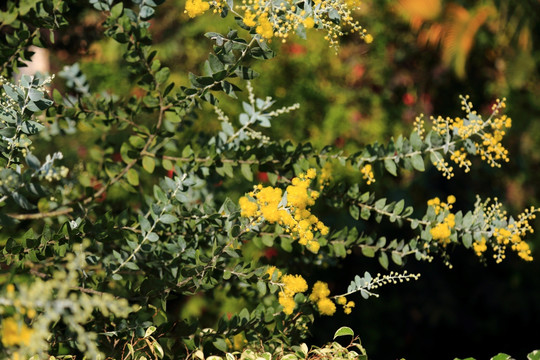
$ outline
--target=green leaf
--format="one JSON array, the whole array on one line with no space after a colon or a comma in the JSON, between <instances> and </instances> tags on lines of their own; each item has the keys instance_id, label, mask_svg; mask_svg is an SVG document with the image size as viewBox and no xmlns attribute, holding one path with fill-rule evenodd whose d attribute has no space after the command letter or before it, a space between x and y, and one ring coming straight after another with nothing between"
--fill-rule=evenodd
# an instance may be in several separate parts
<instances>
[{"instance_id":1,"label":"green leaf","mask_svg":"<svg viewBox=\"0 0 540 360\"><path fill-rule=\"evenodd\" d=\"M37 133L41 131L45 128L44 125L41 124L35 121L29 120L27 120L22 123L21 128L22 132L26 134L32 135Z\"/></svg>"},{"instance_id":2,"label":"green leaf","mask_svg":"<svg viewBox=\"0 0 540 360\"><path fill-rule=\"evenodd\" d=\"M414 168L415 169L422 172L425 171L424 161L421 155L420 154L416 154L412 156L411 161Z\"/></svg>"},{"instance_id":3,"label":"green leaf","mask_svg":"<svg viewBox=\"0 0 540 360\"><path fill-rule=\"evenodd\" d=\"M250 182L254 181L253 180L253 175L250 164L244 163L242 164L241 165L241 171L244 177Z\"/></svg>"},{"instance_id":4,"label":"green leaf","mask_svg":"<svg viewBox=\"0 0 540 360\"><path fill-rule=\"evenodd\" d=\"M361 211L360 216L363 220L368 220L370 216L370 210L368 208L364 207L363 207Z\"/></svg>"},{"instance_id":5,"label":"green leaf","mask_svg":"<svg viewBox=\"0 0 540 360\"><path fill-rule=\"evenodd\" d=\"M421 150L423 143L422 139L421 139L419 134L417 132L413 132L410 137L410 143L414 150Z\"/></svg>"},{"instance_id":6,"label":"green leaf","mask_svg":"<svg viewBox=\"0 0 540 360\"><path fill-rule=\"evenodd\" d=\"M392 251L392 252L391 256L393 261L396 265L400 266L404 263L403 262L402 258L398 252Z\"/></svg>"},{"instance_id":7,"label":"green leaf","mask_svg":"<svg viewBox=\"0 0 540 360\"><path fill-rule=\"evenodd\" d=\"M157 342L159 341L154 341L153 344L152 344L159 358L163 358L164 357L164 353L163 349L159 343Z\"/></svg>"},{"instance_id":8,"label":"green leaf","mask_svg":"<svg viewBox=\"0 0 540 360\"><path fill-rule=\"evenodd\" d=\"M375 256L375 248L370 246L365 246L361 248L362 254L367 257L369 257L371 258Z\"/></svg>"},{"instance_id":9,"label":"green leaf","mask_svg":"<svg viewBox=\"0 0 540 360\"><path fill-rule=\"evenodd\" d=\"M513 358L512 357L508 355L503 353L499 353L490 359L491 360L513 360Z\"/></svg>"},{"instance_id":10,"label":"green leaf","mask_svg":"<svg viewBox=\"0 0 540 360\"><path fill-rule=\"evenodd\" d=\"M142 163L143 168L149 173L153 173L155 166L155 159L151 157L147 156L143 158Z\"/></svg>"},{"instance_id":11,"label":"green leaf","mask_svg":"<svg viewBox=\"0 0 540 360\"><path fill-rule=\"evenodd\" d=\"M145 333L144 337L146 338L152 335L157 329L156 327L152 325L153 326L148 327Z\"/></svg>"},{"instance_id":12,"label":"green leaf","mask_svg":"<svg viewBox=\"0 0 540 360\"><path fill-rule=\"evenodd\" d=\"M349 327L343 326L336 331L333 338L334 340L338 337L343 336L353 336L354 338L354 331Z\"/></svg>"},{"instance_id":13,"label":"green leaf","mask_svg":"<svg viewBox=\"0 0 540 360\"><path fill-rule=\"evenodd\" d=\"M385 252L381 252L378 258L380 264L384 269L388 270L389 260L387 255Z\"/></svg>"},{"instance_id":14,"label":"green leaf","mask_svg":"<svg viewBox=\"0 0 540 360\"><path fill-rule=\"evenodd\" d=\"M260 296L264 296L265 295L267 290L266 283L262 281L258 281L257 284L257 288L259 292Z\"/></svg>"},{"instance_id":15,"label":"green leaf","mask_svg":"<svg viewBox=\"0 0 540 360\"><path fill-rule=\"evenodd\" d=\"M110 13L111 11L111 18L114 19L115 19L121 16L123 11L123 3L121 2L119 2L111 8Z\"/></svg>"},{"instance_id":16,"label":"green leaf","mask_svg":"<svg viewBox=\"0 0 540 360\"><path fill-rule=\"evenodd\" d=\"M349 211L350 215L354 218L353 219L357 220L359 219L360 211L359 207L353 204L351 206L350 204Z\"/></svg>"},{"instance_id":17,"label":"green leaf","mask_svg":"<svg viewBox=\"0 0 540 360\"><path fill-rule=\"evenodd\" d=\"M250 80L258 77L259 75L258 73L251 69L247 67L243 66L239 66L235 72L236 75L245 80Z\"/></svg>"},{"instance_id":18,"label":"green leaf","mask_svg":"<svg viewBox=\"0 0 540 360\"><path fill-rule=\"evenodd\" d=\"M176 216L169 214L164 214L159 217L159 221L165 224L171 224L175 223L179 220Z\"/></svg>"},{"instance_id":19,"label":"green leaf","mask_svg":"<svg viewBox=\"0 0 540 360\"><path fill-rule=\"evenodd\" d=\"M405 204L403 199L396 203L396 204L393 210L393 212L395 215L399 215L403 211L404 205Z\"/></svg>"},{"instance_id":20,"label":"green leaf","mask_svg":"<svg viewBox=\"0 0 540 360\"><path fill-rule=\"evenodd\" d=\"M127 179L130 185L131 184L133 186L138 186L139 184L139 177L138 172L134 169L132 168L128 170L127 175Z\"/></svg>"},{"instance_id":21,"label":"green leaf","mask_svg":"<svg viewBox=\"0 0 540 360\"><path fill-rule=\"evenodd\" d=\"M159 236L155 233L153 232L151 232L147 234L146 237L150 242L155 242L159 240Z\"/></svg>"},{"instance_id":22,"label":"green leaf","mask_svg":"<svg viewBox=\"0 0 540 360\"><path fill-rule=\"evenodd\" d=\"M219 350L223 352L226 352L227 350L227 345L224 339L221 338L217 338L213 343L214 346Z\"/></svg>"},{"instance_id":23,"label":"green leaf","mask_svg":"<svg viewBox=\"0 0 540 360\"><path fill-rule=\"evenodd\" d=\"M467 233L462 236L462 240L463 244L466 248L470 248L472 244L472 235L469 233Z\"/></svg>"},{"instance_id":24,"label":"green leaf","mask_svg":"<svg viewBox=\"0 0 540 360\"><path fill-rule=\"evenodd\" d=\"M384 165L387 171L391 174L395 176L397 176L397 171L396 162L392 159L385 159L384 161Z\"/></svg>"},{"instance_id":25,"label":"green leaf","mask_svg":"<svg viewBox=\"0 0 540 360\"><path fill-rule=\"evenodd\" d=\"M174 165L171 160L165 159L162 161L162 165L164 169L168 171L173 169Z\"/></svg>"},{"instance_id":26,"label":"green leaf","mask_svg":"<svg viewBox=\"0 0 540 360\"><path fill-rule=\"evenodd\" d=\"M170 75L170 71L169 68L165 67L164 67L156 73L155 77L156 81L158 84L162 84L166 82L168 79Z\"/></svg>"},{"instance_id":27,"label":"green leaf","mask_svg":"<svg viewBox=\"0 0 540 360\"><path fill-rule=\"evenodd\" d=\"M540 360L540 350L537 350L533 351L527 355L527 360Z\"/></svg>"}]
</instances>

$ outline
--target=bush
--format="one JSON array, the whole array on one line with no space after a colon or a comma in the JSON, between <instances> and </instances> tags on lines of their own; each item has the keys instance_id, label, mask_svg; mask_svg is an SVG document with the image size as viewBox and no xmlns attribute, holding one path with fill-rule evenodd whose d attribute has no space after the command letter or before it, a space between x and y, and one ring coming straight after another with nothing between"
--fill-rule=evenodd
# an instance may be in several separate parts
<instances>
[{"instance_id":1,"label":"bush","mask_svg":"<svg viewBox=\"0 0 540 360\"><path fill-rule=\"evenodd\" d=\"M304 342L319 317L353 312L362 298L377 297L378 287L418 279L420 275L403 269L409 260L430 261L438 257L451 268L451 251L462 246L481 261L501 262L511 253L528 262L533 256L526 239L537 211L533 206L515 217L508 215L499 199L477 199L472 209L465 210L453 194L414 200L376 193L375 186L387 177L414 176L431 165L448 179L483 162L496 169L510 160L503 141L513 121L504 114L505 99L495 101L487 114L479 115L466 95L460 99L462 117L417 117L408 134L362 147L354 152L269 137L273 122L280 116L292 122L299 105L291 103L279 108L271 97L258 98L253 63L275 57L275 41L287 41L293 32L304 38L311 28L324 32L330 47L337 50L341 36L356 36L369 45L374 38L353 18L360 2L335 0L308 0L295 3L211 1L187 0L184 17L194 18L211 9L227 21L234 16L231 30L204 34L213 49L202 65L203 75L183 74L162 64L153 44L152 20L162 1L140 0L131 3L95 0L81 6L77 1L49 1L9 2L2 11L0 131L2 135L0 163L0 216L2 253L1 340L3 355L15 359L32 357L138 359L150 358L265 359L367 358L366 351L349 327L338 328L334 336L353 336L349 347L336 342L310 349ZM31 57L30 45L50 49L84 17L99 19L89 42L106 37L115 57L116 69L95 66L93 79L80 70L94 66L75 63L60 70L57 77L23 75L15 82L16 71ZM348 288L333 288L330 282L346 258L376 258L384 271L374 274L359 268L358 275L346 273ZM407 193L411 182L391 182Z\"/></svg>"}]
</instances>

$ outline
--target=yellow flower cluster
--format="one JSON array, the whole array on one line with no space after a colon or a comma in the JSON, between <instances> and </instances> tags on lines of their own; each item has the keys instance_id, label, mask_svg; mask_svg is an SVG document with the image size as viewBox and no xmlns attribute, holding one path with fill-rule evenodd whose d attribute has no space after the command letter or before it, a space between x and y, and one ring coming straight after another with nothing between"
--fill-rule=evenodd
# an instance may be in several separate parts
<instances>
[{"instance_id":1,"label":"yellow flower cluster","mask_svg":"<svg viewBox=\"0 0 540 360\"><path fill-rule=\"evenodd\" d=\"M361 172L363 175L363 177L366 181L368 185L369 185L375 182L377 180L375 180L373 171L372 166L371 164L367 164L362 167Z\"/></svg>"},{"instance_id":2,"label":"yellow flower cluster","mask_svg":"<svg viewBox=\"0 0 540 360\"><path fill-rule=\"evenodd\" d=\"M304 278L300 275L284 275L279 279L282 283L282 290L279 294L279 302L283 307L283 312L287 315L291 315L296 305L294 298L295 294L307 291L308 287L307 283Z\"/></svg>"},{"instance_id":3,"label":"yellow flower cluster","mask_svg":"<svg viewBox=\"0 0 540 360\"><path fill-rule=\"evenodd\" d=\"M270 275L271 282L276 272L278 274L277 278L280 282L281 290L278 296L278 301L283 308L283 312L287 315L291 315L296 307L294 296L298 293L302 293L308 290L308 285L304 278L300 275L282 275L280 271L274 266L268 268L266 273ZM320 314L330 316L334 314L336 310L336 307L333 301L329 298L330 292L327 283L317 281L314 285L309 300L315 303ZM350 308L354 307L354 302L349 302L348 304L345 304L345 313L350 314Z\"/></svg>"},{"instance_id":4,"label":"yellow flower cluster","mask_svg":"<svg viewBox=\"0 0 540 360\"><path fill-rule=\"evenodd\" d=\"M347 299L343 296L341 296L337 298L337 302L338 304L343 306L345 315L346 314L350 314L352 312L352 308L356 307L355 306L355 303L352 301L347 301Z\"/></svg>"},{"instance_id":5,"label":"yellow flower cluster","mask_svg":"<svg viewBox=\"0 0 540 360\"><path fill-rule=\"evenodd\" d=\"M528 244L522 238L528 233L533 233L534 231L529 221L536 218L535 213L539 210L532 207L519 214L517 220L508 217L506 212L502 208L502 204L495 198L493 204L489 198L482 204L479 199L475 206L473 217L477 219L482 219L482 235L479 240L477 238L472 244L473 249L477 256L483 256L490 246L494 252L493 257L498 264L506 258L506 251L508 247L515 252L525 261L532 261L531 250Z\"/></svg>"},{"instance_id":6,"label":"yellow flower cluster","mask_svg":"<svg viewBox=\"0 0 540 360\"><path fill-rule=\"evenodd\" d=\"M202 14L207 11L210 7L210 5L208 2L201 0L187 0L185 7L185 11L183 12L187 13L190 18L193 18Z\"/></svg>"},{"instance_id":7,"label":"yellow flower cluster","mask_svg":"<svg viewBox=\"0 0 540 360\"><path fill-rule=\"evenodd\" d=\"M438 197L428 200L427 205L433 207L436 215L438 215L441 211L450 210L453 208L453 204L457 201L454 195L449 195L447 198L446 203L442 202L441 201Z\"/></svg>"},{"instance_id":8,"label":"yellow flower cluster","mask_svg":"<svg viewBox=\"0 0 540 360\"><path fill-rule=\"evenodd\" d=\"M512 125L511 119L505 115L500 116L498 111L506 107L505 99L499 100L493 105L491 114L488 119L484 120L477 112L473 110L473 106L467 95L461 99L462 109L467 111L468 115L466 119L458 118L444 118L440 116L436 118L432 116L433 130L440 135L443 139L450 138L456 133L459 139L455 139L450 143L455 144L466 140L471 141L476 151L476 155L493 167L500 167L502 162L509 162L508 151L501 143L506 132ZM465 168L465 172L470 171L471 161L467 158L468 154L463 146L458 149L449 148L451 155L450 159L456 163L460 168ZM434 164L449 180L453 175L453 169L446 161L435 156ZM415 127L418 128L423 126L421 118L417 118L415 122Z\"/></svg>"},{"instance_id":9,"label":"yellow flower cluster","mask_svg":"<svg viewBox=\"0 0 540 360\"><path fill-rule=\"evenodd\" d=\"M536 218L535 212L539 210L533 207L526 209L523 213L519 214L517 220L508 219L506 212L502 208L502 204L495 199L495 203L488 205L489 200L482 205L486 223L491 225L492 232L494 241L490 243L494 252L493 256L497 263L502 262L506 257L505 253L508 246L520 257L526 261L533 261L529 244L522 239L527 233L535 232L528 222ZM484 247L478 248L484 251L477 251L477 247L482 245L480 244L473 248L479 257L485 251ZM502 227L501 224L508 224Z\"/></svg>"},{"instance_id":10,"label":"yellow flower cluster","mask_svg":"<svg viewBox=\"0 0 540 360\"><path fill-rule=\"evenodd\" d=\"M239 203L241 210L241 216L252 219L252 223L259 223L265 221L271 224L277 224L281 226L295 239L313 253L317 253L320 247L319 243L314 237L314 233L318 231L321 235L325 236L329 233L329 229L314 215L310 212L309 207L313 205L319 196L319 192L310 189L309 187L312 181L316 176L316 169L309 169L306 173L302 173L297 177L292 179L291 184L287 187L285 196L280 188L270 186L266 187L259 185L255 186L253 191L249 193L249 197L244 196L239 199Z\"/></svg>"},{"instance_id":11,"label":"yellow flower cluster","mask_svg":"<svg viewBox=\"0 0 540 360\"><path fill-rule=\"evenodd\" d=\"M455 162L460 168L464 167L466 173L470 171L470 166L472 165L471 161L467 158L467 153L466 153L464 148L461 148L461 149L451 152L451 160Z\"/></svg>"},{"instance_id":12,"label":"yellow flower cluster","mask_svg":"<svg viewBox=\"0 0 540 360\"><path fill-rule=\"evenodd\" d=\"M473 245L473 249L478 256L481 256L487 249L486 240L483 236L480 241L476 241L471 245Z\"/></svg>"},{"instance_id":13,"label":"yellow flower cluster","mask_svg":"<svg viewBox=\"0 0 540 360\"><path fill-rule=\"evenodd\" d=\"M333 301L328 298L330 294L327 283L318 281L314 284L312 292L309 297L309 300L317 304L318 311L323 315L331 316L335 313L336 307Z\"/></svg>"},{"instance_id":14,"label":"yellow flower cluster","mask_svg":"<svg viewBox=\"0 0 540 360\"><path fill-rule=\"evenodd\" d=\"M271 0L243 0L241 5L237 5L230 11L242 19L243 23L254 30L262 39L269 40L276 36L285 42L291 32L298 32L315 27L324 30L328 34L324 37L337 49L339 37L352 33L359 33L366 43L371 43L374 37L366 32L352 16L352 12L360 8L361 2L349 0L303 0L299 1L285 0L278 2ZM200 0L187 0L185 11L191 18L202 14L212 6L215 12L221 12L226 5L223 0L212 0L208 2ZM348 32L344 27L350 28Z\"/></svg>"},{"instance_id":15,"label":"yellow flower cluster","mask_svg":"<svg viewBox=\"0 0 540 360\"><path fill-rule=\"evenodd\" d=\"M332 165L330 162L326 162L322 169L321 168L321 173L319 177L319 190L323 190L325 186L329 183L332 176Z\"/></svg>"},{"instance_id":16,"label":"yellow flower cluster","mask_svg":"<svg viewBox=\"0 0 540 360\"><path fill-rule=\"evenodd\" d=\"M452 230L455 226L455 215L449 211L453 208L452 204L456 202L455 196L451 195L447 197L447 203L441 202L439 198L437 197L428 201L428 206L432 206L434 210L436 215L442 212L447 213L443 220L430 229L430 233L433 239L445 246L450 243L450 238Z\"/></svg>"},{"instance_id":17,"label":"yellow flower cluster","mask_svg":"<svg viewBox=\"0 0 540 360\"><path fill-rule=\"evenodd\" d=\"M20 346L28 346L30 343L31 337L33 333L33 330L27 326L22 320L18 320L13 317L10 317L3 319L1 324L2 328L0 333L1 339L3 346L7 347Z\"/></svg>"},{"instance_id":18,"label":"yellow flower cluster","mask_svg":"<svg viewBox=\"0 0 540 360\"><path fill-rule=\"evenodd\" d=\"M495 257L500 262L504 257L505 247L510 244L513 251L517 252L518 256L527 261L532 261L531 251L529 245L521 239L521 235L528 231L533 232L527 220L523 222L518 221L517 223L508 225L508 228L495 228L494 234L497 244L494 248L494 250L501 254L496 254ZM530 218L535 218L534 213Z\"/></svg>"}]
</instances>

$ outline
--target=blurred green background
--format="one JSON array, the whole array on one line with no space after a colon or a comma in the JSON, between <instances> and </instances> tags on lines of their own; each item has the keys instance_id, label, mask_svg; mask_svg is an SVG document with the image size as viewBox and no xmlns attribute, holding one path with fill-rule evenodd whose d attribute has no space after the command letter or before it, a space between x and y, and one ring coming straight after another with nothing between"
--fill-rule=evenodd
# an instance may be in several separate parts
<instances>
[{"instance_id":1,"label":"blurred green background","mask_svg":"<svg viewBox=\"0 0 540 360\"><path fill-rule=\"evenodd\" d=\"M510 213L515 215L530 205L539 206L540 160L540 2L535 0L512 1L381 0L366 2L356 18L375 38L368 46L355 36L345 37L337 54L329 47L322 34L314 30L308 33L308 40L293 38L284 44L274 43L278 57L253 65L263 76L253 81L258 97L273 96L280 107L300 103L300 109L280 117L268 132L272 138L312 143L319 148L331 144L350 154L375 141L385 142L392 136L410 132L415 117L421 113L428 115L461 116L458 94L469 94L478 111L487 115L495 99L505 97L513 126L504 144L509 148L512 161L501 169L491 169L478 161L468 175L458 171L451 181L445 179L433 168L420 175L403 174L398 178L379 178L374 186L379 197L405 198L408 203L420 205L434 196L456 195L459 209L470 209L478 193L482 198L497 196L507 204ZM527 264L513 256L502 264L481 264L471 251L457 250L452 255L453 269L446 268L438 258L432 263L408 262L407 270L423 273L419 281L383 288L379 299L354 299L357 305L352 314L317 319L309 343L319 345L328 342L337 327L348 324L359 334L371 359L448 359L471 356L484 360L498 352L506 352L522 359L529 351L540 347L540 239L530 237L535 261ZM111 40L102 40L101 24L103 20L85 4L72 9L72 27L59 33L51 55L51 73L58 73L65 64L79 62L93 92L137 93L121 55L120 45ZM202 35L208 31L227 31L234 19L222 20L210 13L195 19L187 19L182 0L169 0L159 7L151 27L159 59L172 70L171 80L179 84L187 84L187 70L199 74L212 44ZM328 281L332 289L344 289L355 275L366 270L376 273L382 269L375 262L360 256L351 256L337 269L311 274L311 278ZM215 299L194 297L183 308L182 316L207 316L215 319L213 312L232 312L243 307L236 299L226 299L217 294ZM329 211L322 206L317 214L326 224L357 225L346 215ZM211 109L204 107L194 129L210 129L219 126ZM231 116L238 112L240 103L223 99L222 106ZM407 238L407 230L395 229L395 237Z\"/></svg>"}]
</instances>

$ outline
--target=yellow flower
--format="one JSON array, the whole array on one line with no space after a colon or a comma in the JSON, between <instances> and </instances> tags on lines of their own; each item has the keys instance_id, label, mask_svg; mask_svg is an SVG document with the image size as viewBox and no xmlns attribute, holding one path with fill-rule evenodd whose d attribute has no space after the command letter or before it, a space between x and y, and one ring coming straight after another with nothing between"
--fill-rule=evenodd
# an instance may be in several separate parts
<instances>
[{"instance_id":1,"label":"yellow flower","mask_svg":"<svg viewBox=\"0 0 540 360\"><path fill-rule=\"evenodd\" d=\"M368 44L369 44L373 42L373 36L371 34L367 34L366 36L365 34L364 41Z\"/></svg>"},{"instance_id":2,"label":"yellow flower","mask_svg":"<svg viewBox=\"0 0 540 360\"><path fill-rule=\"evenodd\" d=\"M190 18L194 18L195 17L202 14L210 8L210 4L207 2L200 0L188 0L186 3L185 9L185 13L187 13Z\"/></svg>"},{"instance_id":3,"label":"yellow flower","mask_svg":"<svg viewBox=\"0 0 540 360\"><path fill-rule=\"evenodd\" d=\"M256 27L256 32L264 38L269 39L273 38L273 27L268 18L266 14L263 14L259 19L259 23L260 25Z\"/></svg>"},{"instance_id":4,"label":"yellow flower","mask_svg":"<svg viewBox=\"0 0 540 360\"><path fill-rule=\"evenodd\" d=\"M18 322L12 317L2 320L2 328L0 333L1 337L2 344L7 347L18 345L24 345L28 346L30 343L30 339L32 335L33 330L29 328L22 322Z\"/></svg>"},{"instance_id":5,"label":"yellow flower","mask_svg":"<svg viewBox=\"0 0 540 360\"><path fill-rule=\"evenodd\" d=\"M310 29L313 28L315 23L313 18L311 17L307 17L303 22L304 26L306 29Z\"/></svg>"},{"instance_id":6,"label":"yellow flower","mask_svg":"<svg viewBox=\"0 0 540 360\"><path fill-rule=\"evenodd\" d=\"M330 291L326 282L317 281L314 285L313 288L311 295L309 297L310 300L314 302L320 299L326 298L330 295Z\"/></svg>"},{"instance_id":7,"label":"yellow flower","mask_svg":"<svg viewBox=\"0 0 540 360\"><path fill-rule=\"evenodd\" d=\"M282 291L279 294L279 303L284 307L283 312L287 315L291 315L296 305L294 299L290 296L285 295Z\"/></svg>"},{"instance_id":8,"label":"yellow flower","mask_svg":"<svg viewBox=\"0 0 540 360\"><path fill-rule=\"evenodd\" d=\"M317 302L317 306L319 311L322 315L326 315L330 316L334 314L336 310L336 307L332 300L329 300L331 299L325 297L321 299Z\"/></svg>"},{"instance_id":9,"label":"yellow flower","mask_svg":"<svg viewBox=\"0 0 540 360\"><path fill-rule=\"evenodd\" d=\"M251 201L246 197L244 196L239 199L239 203L241 210L241 216L246 217L252 217L256 216L257 211L258 207L256 203Z\"/></svg>"},{"instance_id":10,"label":"yellow flower","mask_svg":"<svg viewBox=\"0 0 540 360\"><path fill-rule=\"evenodd\" d=\"M320 245L318 241L309 241L307 244L307 249L313 253L315 254L318 253L319 249L320 249Z\"/></svg>"},{"instance_id":11,"label":"yellow flower","mask_svg":"<svg viewBox=\"0 0 540 360\"><path fill-rule=\"evenodd\" d=\"M248 9L245 14L243 20L243 21L246 26L252 27L256 25L255 16L255 14L252 14Z\"/></svg>"},{"instance_id":12,"label":"yellow flower","mask_svg":"<svg viewBox=\"0 0 540 360\"><path fill-rule=\"evenodd\" d=\"M305 280L301 275L284 275L281 279L284 285L284 293L288 296L292 296L297 293L301 292L305 292L308 288L307 282Z\"/></svg>"},{"instance_id":13,"label":"yellow flower","mask_svg":"<svg viewBox=\"0 0 540 360\"><path fill-rule=\"evenodd\" d=\"M481 241L473 242L473 248L477 255L479 256L483 255L481 254L487 250L486 242L486 239L483 237L482 236Z\"/></svg>"},{"instance_id":14,"label":"yellow flower","mask_svg":"<svg viewBox=\"0 0 540 360\"><path fill-rule=\"evenodd\" d=\"M345 305L347 303L347 299L343 296L341 296L337 298L337 303L340 305Z\"/></svg>"},{"instance_id":15,"label":"yellow flower","mask_svg":"<svg viewBox=\"0 0 540 360\"><path fill-rule=\"evenodd\" d=\"M374 175L371 164L367 164L362 167L361 172L363 175L363 177L366 181L369 186L371 184L376 181L375 180Z\"/></svg>"}]
</instances>

